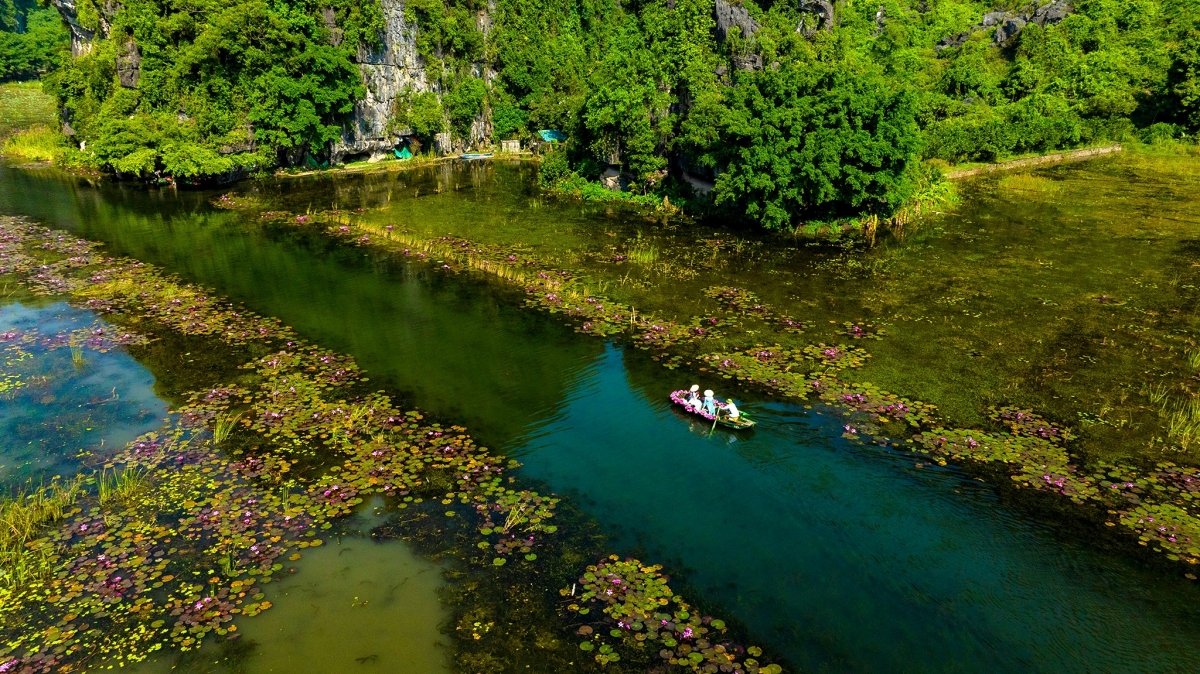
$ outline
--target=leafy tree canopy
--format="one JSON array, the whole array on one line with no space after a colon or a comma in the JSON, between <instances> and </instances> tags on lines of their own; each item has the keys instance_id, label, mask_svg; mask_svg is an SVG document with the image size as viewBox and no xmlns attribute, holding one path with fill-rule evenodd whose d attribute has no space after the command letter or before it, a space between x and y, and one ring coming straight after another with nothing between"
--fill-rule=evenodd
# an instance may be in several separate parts
<instances>
[{"instance_id":1,"label":"leafy tree canopy","mask_svg":"<svg viewBox=\"0 0 1200 674\"><path fill-rule=\"evenodd\" d=\"M718 26L713 0L406 0L405 19L417 26L416 45L430 90L406 92L397 103L392 128L410 128L425 139L447 131L460 138L477 136L490 120L493 139L530 138L540 129L559 129L569 136L550 172L570 184L616 169L631 189L648 196L678 193L681 178L711 181L717 211L774 228L792 227L809 220L891 212L912 194L921 161L982 161L1109 140L1176 138L1200 132L1200 0L1057 0L1054 20L1029 23L1007 38L982 18L994 10L1028 18L1053 0L888 0L866 3L807 0L728 0L737 25ZM121 4L76 0L81 24L107 32L84 57L62 60L63 27L34 21L41 11L29 0L0 0L0 77L25 77L53 68L45 83L65 107L65 118L99 161L120 172L202 176L323 154L362 91L354 54L373 45L382 27L380 0L124 0ZM39 24L49 50L26 64L9 44L33 34ZM132 60L139 62L136 88L128 82Z\"/></svg>"}]
</instances>

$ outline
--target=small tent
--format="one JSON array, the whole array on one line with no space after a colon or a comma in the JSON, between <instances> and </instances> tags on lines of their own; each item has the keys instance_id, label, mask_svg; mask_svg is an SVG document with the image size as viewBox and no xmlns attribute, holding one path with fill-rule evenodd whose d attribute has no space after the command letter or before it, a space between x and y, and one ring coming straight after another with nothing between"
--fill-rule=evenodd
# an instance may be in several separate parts
<instances>
[{"instance_id":1,"label":"small tent","mask_svg":"<svg viewBox=\"0 0 1200 674\"><path fill-rule=\"evenodd\" d=\"M419 154L421 150L421 143L417 140L415 136L404 136L400 141L397 147L393 149L394 156L398 159L404 160L409 159Z\"/></svg>"}]
</instances>

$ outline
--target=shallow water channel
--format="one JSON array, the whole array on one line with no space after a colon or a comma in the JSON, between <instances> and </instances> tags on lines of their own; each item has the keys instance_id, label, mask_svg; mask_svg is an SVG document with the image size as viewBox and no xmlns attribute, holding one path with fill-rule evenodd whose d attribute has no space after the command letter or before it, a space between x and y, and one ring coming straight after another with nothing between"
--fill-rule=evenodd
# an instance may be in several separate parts
<instances>
[{"instance_id":1,"label":"shallow water channel","mask_svg":"<svg viewBox=\"0 0 1200 674\"><path fill-rule=\"evenodd\" d=\"M470 274L447 275L334 242L318 233L272 225L209 205L214 193L154 191L0 167L0 212L29 216L206 285L264 315L276 316L314 342L352 355L378 381L429 413L467 426L480 442L523 462L522 474L578 501L613 537L613 549L670 565L702 600L722 608L803 671L856 672L1191 672L1200 660L1200 593L1193 583L1145 566L1125 554L1097 549L1046 520L1000 501L993 489L952 467L923 464L911 454L843 439L841 423L830 412L740 395L759 426L743 436L698 425L672 410L664 396L697 376L663 368L642 353L578 334L549 316L521 308L519 292ZM397 545L350 537L300 562L299 573L272 590L273 610L245 622L245 635L262 644L248 671L301 671L296 663L322 661L321 670L434 671L444 662L437 632L436 568ZM493 199L498 216L516 228L620 227L620 216L598 208L536 200L526 172L510 169L470 198L471 179L463 180L465 211L477 215ZM144 391L151 381L169 399L172 378L186 378L187 353L129 370L129 357L117 350L110 378L132 391ZM42 442L5 419L43 409L33 398L2 402L0 425L7 448L0 463L50 465L64 459L30 458L17 442ZM358 189L358 177L269 184L280 200L335 202ZM23 322L64 320L74 311L58 305L38 311L12 303L0 307L0 329ZM164 411L140 394L125 395L144 402L109 423L110 442L134 429L146 409L158 419ZM398 188L389 200L399 217L421 197ZM462 213L447 207L433 227L451 232ZM411 592L387 589L411 577ZM78 448L60 441L61 457ZM438 218L438 210L422 208L422 217Z\"/></svg>"}]
</instances>

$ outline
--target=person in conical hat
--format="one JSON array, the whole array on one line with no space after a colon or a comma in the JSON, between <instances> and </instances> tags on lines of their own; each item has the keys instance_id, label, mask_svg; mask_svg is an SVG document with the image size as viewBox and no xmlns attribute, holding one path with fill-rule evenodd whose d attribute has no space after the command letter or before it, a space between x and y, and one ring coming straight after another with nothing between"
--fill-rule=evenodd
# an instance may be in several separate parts
<instances>
[{"instance_id":1,"label":"person in conical hat","mask_svg":"<svg viewBox=\"0 0 1200 674\"><path fill-rule=\"evenodd\" d=\"M727 400L727 402L722 406L722 410L726 413L729 419L739 419L740 413L732 398Z\"/></svg>"},{"instance_id":2,"label":"person in conical hat","mask_svg":"<svg viewBox=\"0 0 1200 674\"><path fill-rule=\"evenodd\" d=\"M714 392L711 390L705 390L702 405L702 410L708 414L715 416L716 412L716 402L714 398Z\"/></svg>"},{"instance_id":3,"label":"person in conical hat","mask_svg":"<svg viewBox=\"0 0 1200 674\"><path fill-rule=\"evenodd\" d=\"M685 397L685 404L690 408L697 410L699 410L701 406L701 402L698 393L699 389L698 385L693 384Z\"/></svg>"}]
</instances>

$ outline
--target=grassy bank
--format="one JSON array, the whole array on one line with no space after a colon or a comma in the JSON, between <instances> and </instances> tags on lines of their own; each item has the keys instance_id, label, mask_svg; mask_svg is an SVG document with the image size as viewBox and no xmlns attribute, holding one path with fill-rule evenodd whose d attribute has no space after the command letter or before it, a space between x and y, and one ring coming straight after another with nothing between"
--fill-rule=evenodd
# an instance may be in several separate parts
<instances>
[{"instance_id":1,"label":"grassy bank","mask_svg":"<svg viewBox=\"0 0 1200 674\"><path fill-rule=\"evenodd\" d=\"M40 82L12 82L0 84L0 142L4 141L13 134L37 124L52 126L57 122L57 116L53 98L44 93Z\"/></svg>"}]
</instances>

